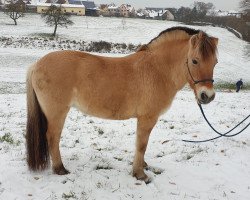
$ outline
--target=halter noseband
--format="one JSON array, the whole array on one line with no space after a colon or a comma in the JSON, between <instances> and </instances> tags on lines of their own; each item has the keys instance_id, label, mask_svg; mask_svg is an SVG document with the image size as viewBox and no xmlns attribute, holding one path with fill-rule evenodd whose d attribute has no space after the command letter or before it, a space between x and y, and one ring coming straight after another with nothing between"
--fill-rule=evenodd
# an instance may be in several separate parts
<instances>
[{"instance_id":1,"label":"halter noseband","mask_svg":"<svg viewBox=\"0 0 250 200\"><path fill-rule=\"evenodd\" d=\"M199 83L210 82L212 82L213 84L214 80L212 79L208 79L198 80L194 80L194 79L190 71L188 63L188 58L186 63L188 70L188 71L191 78L195 85Z\"/></svg>"}]
</instances>

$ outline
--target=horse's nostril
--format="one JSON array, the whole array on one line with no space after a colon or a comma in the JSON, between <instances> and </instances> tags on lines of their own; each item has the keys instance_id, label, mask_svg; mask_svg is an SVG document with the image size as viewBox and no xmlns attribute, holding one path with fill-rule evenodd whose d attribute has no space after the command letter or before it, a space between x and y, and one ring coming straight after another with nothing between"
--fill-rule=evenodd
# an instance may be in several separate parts
<instances>
[{"instance_id":1,"label":"horse's nostril","mask_svg":"<svg viewBox=\"0 0 250 200\"><path fill-rule=\"evenodd\" d=\"M211 101L214 100L215 96L215 94L213 94L211 98Z\"/></svg>"},{"instance_id":2,"label":"horse's nostril","mask_svg":"<svg viewBox=\"0 0 250 200\"><path fill-rule=\"evenodd\" d=\"M202 91L201 96L202 101L206 102L208 99L208 97L204 91L203 93Z\"/></svg>"}]
</instances>

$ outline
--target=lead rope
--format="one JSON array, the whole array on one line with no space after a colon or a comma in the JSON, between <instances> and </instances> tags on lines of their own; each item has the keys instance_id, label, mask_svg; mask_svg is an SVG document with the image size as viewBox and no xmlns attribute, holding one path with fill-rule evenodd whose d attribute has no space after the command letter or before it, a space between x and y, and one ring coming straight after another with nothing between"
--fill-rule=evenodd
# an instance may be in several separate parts
<instances>
[{"instance_id":1,"label":"lead rope","mask_svg":"<svg viewBox=\"0 0 250 200\"><path fill-rule=\"evenodd\" d=\"M219 136L205 140L183 140L181 141L192 143L201 143L211 141L217 139L221 137L233 137L242 133L250 124L249 122L243 129L236 133L231 135L227 135L230 133L245 121L250 117L250 115L249 115L245 118L239 123L234 127L225 133L221 133L214 128L208 120L201 105L201 104L198 103L198 105L205 120L215 133L216 132ZM190 71L188 64L188 60L187 58L186 65L188 69L189 74L192 79L195 85L201 82L205 82L209 81L213 83L215 81L212 79L197 80L199 81L195 80L194 79Z\"/></svg>"},{"instance_id":2,"label":"lead rope","mask_svg":"<svg viewBox=\"0 0 250 200\"><path fill-rule=\"evenodd\" d=\"M213 129L215 133L216 132L219 136L205 140L183 140L181 141L192 143L201 143L205 142L212 141L221 137L233 137L240 134L241 133L250 125L250 123L247 124L243 129L238 132L234 134L228 135L230 133L240 125L247 120L250 116L250 115L249 115L240 122L234 127L225 133L221 133L214 128L208 120L201 105L199 103L198 105L204 118L208 124L212 129L212 131Z\"/></svg>"}]
</instances>

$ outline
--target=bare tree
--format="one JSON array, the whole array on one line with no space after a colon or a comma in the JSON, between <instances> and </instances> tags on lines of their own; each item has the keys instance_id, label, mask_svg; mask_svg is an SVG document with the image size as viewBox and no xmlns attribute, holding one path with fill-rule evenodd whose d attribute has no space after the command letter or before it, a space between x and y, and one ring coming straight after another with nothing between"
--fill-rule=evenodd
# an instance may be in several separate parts
<instances>
[{"instance_id":1,"label":"bare tree","mask_svg":"<svg viewBox=\"0 0 250 200\"><path fill-rule=\"evenodd\" d=\"M179 8L176 13L176 20L187 23L190 23L192 21L191 17L192 9L188 7L183 7L183 6Z\"/></svg>"},{"instance_id":2,"label":"bare tree","mask_svg":"<svg viewBox=\"0 0 250 200\"><path fill-rule=\"evenodd\" d=\"M242 11L248 11L249 13L250 9L250 0L241 0L239 4L240 4L240 7Z\"/></svg>"},{"instance_id":3,"label":"bare tree","mask_svg":"<svg viewBox=\"0 0 250 200\"><path fill-rule=\"evenodd\" d=\"M53 37L54 35L55 37L58 26L63 27L67 27L74 24L70 19L70 15L66 13L62 10L62 6L61 5L59 6L51 5L42 15L42 17L45 21L46 24L50 26L54 26L54 31L52 35Z\"/></svg>"},{"instance_id":4,"label":"bare tree","mask_svg":"<svg viewBox=\"0 0 250 200\"><path fill-rule=\"evenodd\" d=\"M19 18L24 16L25 6L24 4L21 4L17 2L14 2L14 0L10 0L10 2L9 0L5 6L4 13L7 15L14 21L15 25L17 25L17 19L19 19Z\"/></svg>"},{"instance_id":5,"label":"bare tree","mask_svg":"<svg viewBox=\"0 0 250 200\"><path fill-rule=\"evenodd\" d=\"M208 12L212 12L215 8L214 4L212 3L208 3L195 1L194 4L194 9L196 9L197 13L196 12L196 17L200 19L204 18Z\"/></svg>"},{"instance_id":6,"label":"bare tree","mask_svg":"<svg viewBox=\"0 0 250 200\"><path fill-rule=\"evenodd\" d=\"M240 9L243 11L244 18L246 21L250 22L250 0L241 0L239 4Z\"/></svg>"}]
</instances>

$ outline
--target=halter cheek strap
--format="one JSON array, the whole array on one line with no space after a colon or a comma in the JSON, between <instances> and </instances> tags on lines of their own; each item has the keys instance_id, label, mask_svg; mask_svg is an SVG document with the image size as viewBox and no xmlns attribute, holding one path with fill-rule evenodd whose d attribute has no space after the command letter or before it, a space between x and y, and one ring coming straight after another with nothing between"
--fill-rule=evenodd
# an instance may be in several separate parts
<instances>
[{"instance_id":1,"label":"halter cheek strap","mask_svg":"<svg viewBox=\"0 0 250 200\"><path fill-rule=\"evenodd\" d=\"M213 84L214 80L212 79L208 79L198 80L194 80L194 79L189 68L188 62L188 58L186 64L186 65L188 69L189 74L191 78L195 85L199 83L210 82L212 82Z\"/></svg>"}]
</instances>

